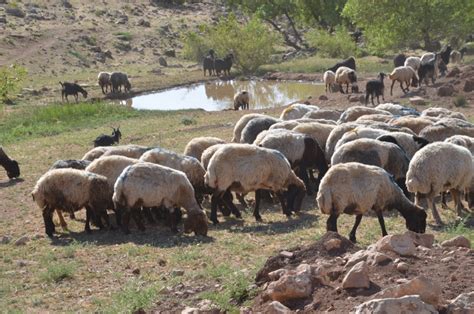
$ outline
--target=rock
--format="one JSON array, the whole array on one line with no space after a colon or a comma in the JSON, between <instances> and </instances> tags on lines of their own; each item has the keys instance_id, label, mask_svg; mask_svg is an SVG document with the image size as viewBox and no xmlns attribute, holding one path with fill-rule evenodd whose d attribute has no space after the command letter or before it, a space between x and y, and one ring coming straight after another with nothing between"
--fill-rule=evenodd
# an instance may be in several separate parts
<instances>
[{"instance_id":1,"label":"rock","mask_svg":"<svg viewBox=\"0 0 474 314\"><path fill-rule=\"evenodd\" d=\"M0 240L0 244L7 244L11 242L12 238L12 237L8 235L5 235L1 237Z\"/></svg>"},{"instance_id":2,"label":"rock","mask_svg":"<svg viewBox=\"0 0 474 314\"><path fill-rule=\"evenodd\" d=\"M466 80L464 85L463 90L465 92L470 92L474 90L474 79L470 79Z\"/></svg>"},{"instance_id":3,"label":"rock","mask_svg":"<svg viewBox=\"0 0 474 314\"><path fill-rule=\"evenodd\" d=\"M453 85L449 84L442 86L437 89L437 95L441 97L453 96L451 95L453 95L455 91Z\"/></svg>"},{"instance_id":4,"label":"rock","mask_svg":"<svg viewBox=\"0 0 474 314\"><path fill-rule=\"evenodd\" d=\"M378 299L370 300L361 304L355 308L355 313L358 314L381 313L393 314L398 313L410 313L425 314L438 313L434 306L429 304L424 303L418 296L414 295L410 295L399 298L392 298Z\"/></svg>"},{"instance_id":5,"label":"rock","mask_svg":"<svg viewBox=\"0 0 474 314\"><path fill-rule=\"evenodd\" d=\"M441 290L440 285L435 282L434 281L423 276L418 276L413 279L401 284L397 286L387 288L380 292L375 295L375 298L399 298L403 296L412 295L419 295L421 299L425 302L436 306L439 304L441 296Z\"/></svg>"},{"instance_id":6,"label":"rock","mask_svg":"<svg viewBox=\"0 0 474 314\"><path fill-rule=\"evenodd\" d=\"M183 276L185 272L184 271L184 270L177 269L173 269L171 273L171 275L175 277L182 276Z\"/></svg>"},{"instance_id":7,"label":"rock","mask_svg":"<svg viewBox=\"0 0 474 314\"><path fill-rule=\"evenodd\" d=\"M422 246L427 248L431 248L433 247L434 239L434 235L425 233L424 234L416 233L412 231L406 231L405 234L409 236L413 241L416 247L417 246Z\"/></svg>"},{"instance_id":8,"label":"rock","mask_svg":"<svg viewBox=\"0 0 474 314\"><path fill-rule=\"evenodd\" d=\"M9 7L8 6L5 10L5 12L9 15L11 15L20 18L24 18L26 15L24 11L19 8Z\"/></svg>"},{"instance_id":9,"label":"rock","mask_svg":"<svg viewBox=\"0 0 474 314\"><path fill-rule=\"evenodd\" d=\"M251 308L249 307L244 306L246 307L241 307L239 310L239 314L253 314L253 312Z\"/></svg>"},{"instance_id":10,"label":"rock","mask_svg":"<svg viewBox=\"0 0 474 314\"><path fill-rule=\"evenodd\" d=\"M6 16L0 16L0 24L6 24L7 22Z\"/></svg>"},{"instance_id":11,"label":"rock","mask_svg":"<svg viewBox=\"0 0 474 314\"><path fill-rule=\"evenodd\" d=\"M446 314L470 314L474 313L474 291L470 292L461 294L453 300L452 299L451 303L448 305Z\"/></svg>"},{"instance_id":12,"label":"rock","mask_svg":"<svg viewBox=\"0 0 474 314\"><path fill-rule=\"evenodd\" d=\"M339 249L341 246L342 241L339 239L330 239L324 243L324 246L328 252L329 251L335 249Z\"/></svg>"},{"instance_id":13,"label":"rock","mask_svg":"<svg viewBox=\"0 0 474 314\"><path fill-rule=\"evenodd\" d=\"M161 258L160 257L157 261L159 266L163 267L166 266L167 263L166 260L165 260Z\"/></svg>"},{"instance_id":14,"label":"rock","mask_svg":"<svg viewBox=\"0 0 474 314\"><path fill-rule=\"evenodd\" d=\"M368 267L365 261L361 261L352 267L349 271L344 278L342 282L342 286L344 289L353 288L370 288L370 282L368 272Z\"/></svg>"},{"instance_id":15,"label":"rock","mask_svg":"<svg viewBox=\"0 0 474 314\"><path fill-rule=\"evenodd\" d=\"M422 106L426 104L425 98L424 100L423 98L419 96L414 96L416 97L410 97L409 100L411 105L415 105Z\"/></svg>"},{"instance_id":16,"label":"rock","mask_svg":"<svg viewBox=\"0 0 474 314\"><path fill-rule=\"evenodd\" d=\"M131 272L135 275L139 275L140 273L140 269L138 268L135 269Z\"/></svg>"},{"instance_id":17,"label":"rock","mask_svg":"<svg viewBox=\"0 0 474 314\"><path fill-rule=\"evenodd\" d=\"M290 309L281 303L277 301L273 301L267 305L264 312L270 314L286 314L293 313Z\"/></svg>"},{"instance_id":18,"label":"rock","mask_svg":"<svg viewBox=\"0 0 474 314\"><path fill-rule=\"evenodd\" d=\"M402 262L396 265L397 270L402 273L406 273L408 271L409 267L408 263Z\"/></svg>"},{"instance_id":19,"label":"rock","mask_svg":"<svg viewBox=\"0 0 474 314\"><path fill-rule=\"evenodd\" d=\"M170 57L174 57L172 58L176 57L176 53L174 49L167 49L164 53L164 55Z\"/></svg>"},{"instance_id":20,"label":"rock","mask_svg":"<svg viewBox=\"0 0 474 314\"><path fill-rule=\"evenodd\" d=\"M268 285L266 293L271 300L276 301L284 302L288 300L303 298L310 296L312 292L312 278L311 267L307 264L301 264L293 271L289 271L285 274L280 277L277 281L273 281Z\"/></svg>"},{"instance_id":21,"label":"rock","mask_svg":"<svg viewBox=\"0 0 474 314\"><path fill-rule=\"evenodd\" d=\"M454 257L450 256L443 258L440 260L442 263L448 263L454 260Z\"/></svg>"},{"instance_id":22,"label":"rock","mask_svg":"<svg viewBox=\"0 0 474 314\"><path fill-rule=\"evenodd\" d=\"M400 235L388 235L377 241L376 246L377 251L383 252L384 251L392 251L400 255L405 256L411 256L415 254L416 248L412 239L409 235L405 234Z\"/></svg>"},{"instance_id":23,"label":"rock","mask_svg":"<svg viewBox=\"0 0 474 314\"><path fill-rule=\"evenodd\" d=\"M283 250L283 251L280 252L279 255L285 258L292 258L294 254L291 252Z\"/></svg>"},{"instance_id":24,"label":"rock","mask_svg":"<svg viewBox=\"0 0 474 314\"><path fill-rule=\"evenodd\" d=\"M151 26L149 21L146 20L142 18L137 22L138 27L139 26L145 27L149 27Z\"/></svg>"},{"instance_id":25,"label":"rock","mask_svg":"<svg viewBox=\"0 0 474 314\"><path fill-rule=\"evenodd\" d=\"M351 255L349 259L345 265L346 268L352 267L354 265L360 262L361 261L366 261L369 255L369 252L365 250L360 250L355 253Z\"/></svg>"},{"instance_id":26,"label":"rock","mask_svg":"<svg viewBox=\"0 0 474 314\"><path fill-rule=\"evenodd\" d=\"M67 0L62 0L62 4L64 7L69 9L73 8L73 7L69 1Z\"/></svg>"},{"instance_id":27,"label":"rock","mask_svg":"<svg viewBox=\"0 0 474 314\"><path fill-rule=\"evenodd\" d=\"M328 100L328 97L325 95L320 95L318 99L323 101Z\"/></svg>"},{"instance_id":28,"label":"rock","mask_svg":"<svg viewBox=\"0 0 474 314\"><path fill-rule=\"evenodd\" d=\"M446 76L446 77L451 78L449 77L454 77L460 74L461 72L459 68L457 67L455 67L449 71Z\"/></svg>"},{"instance_id":29,"label":"rock","mask_svg":"<svg viewBox=\"0 0 474 314\"><path fill-rule=\"evenodd\" d=\"M288 273L288 270L284 269L280 269L273 271L269 273L268 274L270 280L275 281L279 279L284 275Z\"/></svg>"},{"instance_id":30,"label":"rock","mask_svg":"<svg viewBox=\"0 0 474 314\"><path fill-rule=\"evenodd\" d=\"M441 243L441 246L446 247L463 247L470 248L471 246L470 240L465 237L461 235L456 237L445 241Z\"/></svg>"},{"instance_id":31,"label":"rock","mask_svg":"<svg viewBox=\"0 0 474 314\"><path fill-rule=\"evenodd\" d=\"M168 66L166 59L163 57L159 57L158 61L160 65L165 67Z\"/></svg>"},{"instance_id":32,"label":"rock","mask_svg":"<svg viewBox=\"0 0 474 314\"><path fill-rule=\"evenodd\" d=\"M367 260L367 262L371 265L384 265L389 263L392 259L391 257L383 253L377 252L372 252L368 255Z\"/></svg>"},{"instance_id":33,"label":"rock","mask_svg":"<svg viewBox=\"0 0 474 314\"><path fill-rule=\"evenodd\" d=\"M360 97L357 95L350 95L348 99L350 103L358 102L360 101Z\"/></svg>"},{"instance_id":34,"label":"rock","mask_svg":"<svg viewBox=\"0 0 474 314\"><path fill-rule=\"evenodd\" d=\"M215 304L213 304L211 300L205 299L203 300L202 300L196 305L199 307L199 311L204 312L209 314L216 313L220 313L219 309L218 308Z\"/></svg>"},{"instance_id":35,"label":"rock","mask_svg":"<svg viewBox=\"0 0 474 314\"><path fill-rule=\"evenodd\" d=\"M186 307L185 309L181 311L181 314L199 314L199 309L194 307Z\"/></svg>"},{"instance_id":36,"label":"rock","mask_svg":"<svg viewBox=\"0 0 474 314\"><path fill-rule=\"evenodd\" d=\"M17 239L14 243L14 245L18 246L25 245L29 241L29 237L25 235Z\"/></svg>"}]
</instances>

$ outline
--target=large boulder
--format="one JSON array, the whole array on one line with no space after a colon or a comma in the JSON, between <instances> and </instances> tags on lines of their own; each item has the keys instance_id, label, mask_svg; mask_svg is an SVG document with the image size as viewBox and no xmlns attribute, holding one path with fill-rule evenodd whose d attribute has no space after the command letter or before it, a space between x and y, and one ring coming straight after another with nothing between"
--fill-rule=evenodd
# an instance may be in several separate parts
<instances>
[{"instance_id":1,"label":"large boulder","mask_svg":"<svg viewBox=\"0 0 474 314\"><path fill-rule=\"evenodd\" d=\"M406 234L400 235L388 235L379 240L376 244L376 250L380 252L391 251L403 256L411 256L415 254L416 248L414 242L410 236Z\"/></svg>"},{"instance_id":2,"label":"large boulder","mask_svg":"<svg viewBox=\"0 0 474 314\"><path fill-rule=\"evenodd\" d=\"M427 304L420 299L419 296L414 295L410 295L399 298L394 298L376 299L365 302L355 308L355 314L365 314L380 313L391 314L406 313L429 314L434 314L438 312L433 305Z\"/></svg>"},{"instance_id":3,"label":"large boulder","mask_svg":"<svg viewBox=\"0 0 474 314\"><path fill-rule=\"evenodd\" d=\"M441 297L441 289L439 285L434 281L423 276L418 276L413 279L399 285L392 287L387 288L380 292L375 295L375 298L399 298L403 296L412 295L419 295L421 299L425 302L436 306L439 304Z\"/></svg>"},{"instance_id":4,"label":"large boulder","mask_svg":"<svg viewBox=\"0 0 474 314\"><path fill-rule=\"evenodd\" d=\"M366 261L361 261L352 267L349 271L344 278L342 282L342 286L344 289L353 288L370 288L370 281L368 273L368 267Z\"/></svg>"}]
</instances>

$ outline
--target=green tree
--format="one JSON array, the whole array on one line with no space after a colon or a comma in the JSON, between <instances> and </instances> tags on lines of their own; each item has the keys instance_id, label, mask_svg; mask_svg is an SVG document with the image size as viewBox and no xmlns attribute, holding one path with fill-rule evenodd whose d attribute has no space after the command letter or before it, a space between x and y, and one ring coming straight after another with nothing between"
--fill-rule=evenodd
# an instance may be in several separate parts
<instances>
[{"instance_id":1,"label":"green tree","mask_svg":"<svg viewBox=\"0 0 474 314\"><path fill-rule=\"evenodd\" d=\"M8 66L0 67L0 102L7 102L11 100L11 96L19 91L21 87L21 85L27 74L27 72L24 67L15 64Z\"/></svg>"},{"instance_id":2,"label":"green tree","mask_svg":"<svg viewBox=\"0 0 474 314\"><path fill-rule=\"evenodd\" d=\"M375 52L381 52L388 48L397 48L422 42L425 49L432 50L433 41L446 40L452 42L457 42L462 39L474 29L474 2L470 0L392 0L348 0L343 11L343 15L349 18L352 22L363 30L369 49Z\"/></svg>"}]
</instances>

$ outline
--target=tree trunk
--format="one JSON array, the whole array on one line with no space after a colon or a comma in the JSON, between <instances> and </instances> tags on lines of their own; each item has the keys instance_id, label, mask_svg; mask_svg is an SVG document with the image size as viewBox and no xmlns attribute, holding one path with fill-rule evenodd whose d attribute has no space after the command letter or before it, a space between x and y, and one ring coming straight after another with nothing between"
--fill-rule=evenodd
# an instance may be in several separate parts
<instances>
[{"instance_id":1,"label":"tree trunk","mask_svg":"<svg viewBox=\"0 0 474 314\"><path fill-rule=\"evenodd\" d=\"M287 18L291 28L292 28L294 34L296 39L300 43L306 48L308 48L308 46L304 41L296 28L295 24L293 20L288 13L286 10L284 14L286 18Z\"/></svg>"},{"instance_id":2,"label":"tree trunk","mask_svg":"<svg viewBox=\"0 0 474 314\"><path fill-rule=\"evenodd\" d=\"M296 49L296 50L300 50L302 49L297 43L297 42L292 41L287 32L286 32L276 24L273 20L268 18L264 20L271 25L276 31L283 35L285 43L290 46Z\"/></svg>"}]
</instances>

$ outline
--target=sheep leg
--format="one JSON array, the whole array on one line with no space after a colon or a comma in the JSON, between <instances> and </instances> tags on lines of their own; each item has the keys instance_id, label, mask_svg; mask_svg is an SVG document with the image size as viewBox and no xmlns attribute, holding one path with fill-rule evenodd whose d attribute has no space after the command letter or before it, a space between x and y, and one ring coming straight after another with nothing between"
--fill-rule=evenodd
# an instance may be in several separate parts
<instances>
[{"instance_id":1,"label":"sheep leg","mask_svg":"<svg viewBox=\"0 0 474 314\"><path fill-rule=\"evenodd\" d=\"M130 211L128 210L124 212L122 220L122 229L125 234L130 234L129 226L130 216Z\"/></svg>"},{"instance_id":2,"label":"sheep leg","mask_svg":"<svg viewBox=\"0 0 474 314\"><path fill-rule=\"evenodd\" d=\"M228 190L223 194L222 199L219 200L218 203L219 208L222 214L227 217L231 215L232 211L232 208L228 207L226 201L228 202L230 200L231 203L232 201L232 195L230 191ZM225 201L223 200L226 199Z\"/></svg>"},{"instance_id":3,"label":"sheep leg","mask_svg":"<svg viewBox=\"0 0 474 314\"><path fill-rule=\"evenodd\" d=\"M356 217L354 225L352 229L349 234L349 239L352 241L350 242L356 243L356 232L359 225L362 219L363 215L361 214L357 215L356 216Z\"/></svg>"},{"instance_id":4,"label":"sheep leg","mask_svg":"<svg viewBox=\"0 0 474 314\"><path fill-rule=\"evenodd\" d=\"M45 230L46 234L50 237L52 237L55 232L55 225L54 225L52 217L54 210L49 207L45 207L43 210L43 213L42 213L45 226Z\"/></svg>"},{"instance_id":5,"label":"sheep leg","mask_svg":"<svg viewBox=\"0 0 474 314\"><path fill-rule=\"evenodd\" d=\"M210 219L213 223L214 225L219 223L218 219L217 218L217 208L218 204L221 199L221 195L222 193L218 191L215 191L212 196L211 199L211 212Z\"/></svg>"},{"instance_id":6,"label":"sheep leg","mask_svg":"<svg viewBox=\"0 0 474 314\"><path fill-rule=\"evenodd\" d=\"M387 231L386 230L384 219L382 211L377 211L377 217L382 231L382 235L384 236L388 235Z\"/></svg>"},{"instance_id":7,"label":"sheep leg","mask_svg":"<svg viewBox=\"0 0 474 314\"><path fill-rule=\"evenodd\" d=\"M176 213L178 210L179 212L179 208L173 208L172 212L169 212L169 214L167 218L168 223L172 232L174 233L178 233L178 229L177 227L178 223L178 219Z\"/></svg>"},{"instance_id":8,"label":"sheep leg","mask_svg":"<svg viewBox=\"0 0 474 314\"><path fill-rule=\"evenodd\" d=\"M390 95L393 96L393 87L396 81L394 80L393 79L391 86L391 88Z\"/></svg>"},{"instance_id":9,"label":"sheep leg","mask_svg":"<svg viewBox=\"0 0 474 314\"><path fill-rule=\"evenodd\" d=\"M245 209L248 206L245 200L244 195L245 194L237 193L236 192L236 197L242 206L244 206Z\"/></svg>"},{"instance_id":10,"label":"sheep leg","mask_svg":"<svg viewBox=\"0 0 474 314\"><path fill-rule=\"evenodd\" d=\"M276 192L276 194L281 204L283 213L288 217L291 217L292 214L291 211L287 205L285 201L285 198L283 194L279 191L280 192Z\"/></svg>"},{"instance_id":11,"label":"sheep leg","mask_svg":"<svg viewBox=\"0 0 474 314\"><path fill-rule=\"evenodd\" d=\"M145 231L145 228L142 221L142 216L139 210L133 210L132 215L133 220L134 218L135 223L140 231Z\"/></svg>"},{"instance_id":12,"label":"sheep leg","mask_svg":"<svg viewBox=\"0 0 474 314\"><path fill-rule=\"evenodd\" d=\"M434 202L434 197L430 197L430 203L433 217L437 225L443 225L443 223L439 214L436 208L435 201Z\"/></svg>"},{"instance_id":13,"label":"sheep leg","mask_svg":"<svg viewBox=\"0 0 474 314\"><path fill-rule=\"evenodd\" d=\"M70 212L69 215L69 216L71 220L75 220L76 219L75 214L74 212Z\"/></svg>"},{"instance_id":14,"label":"sheep leg","mask_svg":"<svg viewBox=\"0 0 474 314\"><path fill-rule=\"evenodd\" d=\"M314 192L310 184L310 181L308 177L308 170L305 168L307 167L300 166L299 169L298 173L299 178L303 181L307 189L307 195L313 195Z\"/></svg>"},{"instance_id":15,"label":"sheep leg","mask_svg":"<svg viewBox=\"0 0 474 314\"><path fill-rule=\"evenodd\" d=\"M402 81L400 81L400 86L403 92L406 93L405 89L403 87Z\"/></svg>"},{"instance_id":16,"label":"sheep leg","mask_svg":"<svg viewBox=\"0 0 474 314\"><path fill-rule=\"evenodd\" d=\"M146 207L143 207L142 210L148 222L148 223L153 224L157 223L156 222L153 217L151 212L150 208Z\"/></svg>"},{"instance_id":17,"label":"sheep leg","mask_svg":"<svg viewBox=\"0 0 474 314\"><path fill-rule=\"evenodd\" d=\"M67 231L68 230L66 221L65 220L62 214L62 211L60 209L56 209L56 212L58 216L60 222L61 228L62 226L63 231Z\"/></svg>"},{"instance_id":18,"label":"sheep leg","mask_svg":"<svg viewBox=\"0 0 474 314\"><path fill-rule=\"evenodd\" d=\"M254 212L253 214L256 220L256 221L261 222L262 220L261 216L259 212L260 201L261 199L261 194L262 190L259 189L255 191L255 205Z\"/></svg>"},{"instance_id":19,"label":"sheep leg","mask_svg":"<svg viewBox=\"0 0 474 314\"><path fill-rule=\"evenodd\" d=\"M448 209L446 197L446 195L447 197L446 192L442 192L441 195L441 205L443 209ZM453 197L454 199L454 196Z\"/></svg>"},{"instance_id":20,"label":"sheep leg","mask_svg":"<svg viewBox=\"0 0 474 314\"><path fill-rule=\"evenodd\" d=\"M337 220L339 215L334 213L331 213L326 223L327 229L327 231L332 231L337 233Z\"/></svg>"},{"instance_id":21,"label":"sheep leg","mask_svg":"<svg viewBox=\"0 0 474 314\"><path fill-rule=\"evenodd\" d=\"M451 189L450 191L453 197L455 204L455 206L458 217L462 217L462 211L464 208L463 204L462 204L460 192L456 189Z\"/></svg>"},{"instance_id":22,"label":"sheep leg","mask_svg":"<svg viewBox=\"0 0 474 314\"><path fill-rule=\"evenodd\" d=\"M122 209L120 208L115 208L115 214L116 222L117 226L121 226L122 224Z\"/></svg>"},{"instance_id":23,"label":"sheep leg","mask_svg":"<svg viewBox=\"0 0 474 314\"><path fill-rule=\"evenodd\" d=\"M87 207L86 208L86 215L85 230L87 233L91 233L90 223L91 217L92 216L91 209Z\"/></svg>"},{"instance_id":24,"label":"sheep leg","mask_svg":"<svg viewBox=\"0 0 474 314\"><path fill-rule=\"evenodd\" d=\"M232 197L229 190L227 190L223 195L222 200L227 208L233 213L236 218L242 218L240 211L237 208L233 203L232 201Z\"/></svg>"}]
</instances>

